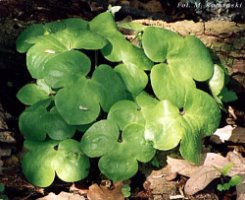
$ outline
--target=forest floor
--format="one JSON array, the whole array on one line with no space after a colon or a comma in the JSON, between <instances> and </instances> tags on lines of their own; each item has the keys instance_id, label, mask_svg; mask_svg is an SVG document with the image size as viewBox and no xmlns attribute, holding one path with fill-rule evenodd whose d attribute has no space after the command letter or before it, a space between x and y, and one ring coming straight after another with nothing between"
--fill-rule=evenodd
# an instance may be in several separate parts
<instances>
[{"instance_id":1,"label":"forest floor","mask_svg":"<svg viewBox=\"0 0 245 200\"><path fill-rule=\"evenodd\" d=\"M29 24L44 22L71 17L81 17L88 20L106 9L108 5L108 1L63 0L59 1L55 0L35 1L19 0L0 0L0 23L1 28L0 35L0 185L0 199L11 199L15 200L36 199L40 198L44 200L59 199L63 200L67 199L114 200L125 199L121 192L123 184L129 184L131 188L131 196L127 198L132 200L141 199L159 200L163 199L201 199L205 200L218 199L228 200L233 199L245 200L245 183L240 185L221 192L217 188L218 184L227 182L231 177L223 176L215 178L206 170L210 164L210 160L220 166L227 162L232 162L235 167L233 174L241 175L244 183L245 181L245 141L244 76L245 62L238 73L242 77L239 83L235 80L231 80L231 88L237 92L239 100L225 105L226 110L223 114L222 122L219 131L213 136L204 140L204 146L207 163L198 169L182 160L168 158L165 152L157 152L158 163L154 165L140 165L140 171L127 183L118 183L114 185L99 173L98 168L94 168L86 180L73 184L66 183L56 180L53 185L45 189L36 187L27 182L21 171L20 162L23 151L23 138L18 129L18 117L25 107L16 99L16 92L25 84L32 81L26 70L25 55L19 54L15 51L15 40L18 34ZM133 19L140 19L144 18L155 19L171 22L179 21L187 19L197 21L208 20L215 17L215 10L212 14L203 11L202 15L198 14L195 9L179 7L179 0L162 2L157 0L134 1L114 1L109 2L115 5L119 4L123 6L121 13L117 16L119 20L129 16ZM233 10L233 15L228 16L221 13L218 17L222 19L239 22L243 21L242 11ZM184 192L188 190L188 195ZM164 162L167 158L168 163Z\"/></svg>"}]
</instances>

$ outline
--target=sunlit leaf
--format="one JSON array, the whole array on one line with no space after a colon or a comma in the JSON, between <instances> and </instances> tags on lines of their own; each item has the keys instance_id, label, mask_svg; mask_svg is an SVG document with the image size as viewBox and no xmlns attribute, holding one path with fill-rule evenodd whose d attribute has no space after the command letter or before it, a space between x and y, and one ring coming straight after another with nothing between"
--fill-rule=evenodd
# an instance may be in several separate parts
<instances>
[{"instance_id":1,"label":"sunlit leaf","mask_svg":"<svg viewBox=\"0 0 245 200\"><path fill-rule=\"evenodd\" d=\"M31 84L27 84L20 89L17 94L17 98L24 104L27 105L31 105L41 100L48 98L48 95L50 94L46 93L42 88L41 89L38 85L30 83Z\"/></svg>"},{"instance_id":2,"label":"sunlit leaf","mask_svg":"<svg viewBox=\"0 0 245 200\"><path fill-rule=\"evenodd\" d=\"M98 97L96 93L96 90L91 82L91 80L89 80L84 77L82 77L82 78L73 84L70 85L58 91L55 97L55 104L59 113L60 113L64 120L69 124L74 125L78 125L87 124L96 120L100 112L100 109Z\"/></svg>"}]
</instances>

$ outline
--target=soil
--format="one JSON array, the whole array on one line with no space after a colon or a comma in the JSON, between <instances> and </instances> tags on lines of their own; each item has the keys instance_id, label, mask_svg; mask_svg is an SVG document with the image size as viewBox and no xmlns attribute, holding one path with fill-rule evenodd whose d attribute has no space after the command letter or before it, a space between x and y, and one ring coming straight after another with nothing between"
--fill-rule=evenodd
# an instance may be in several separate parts
<instances>
[{"instance_id":1,"label":"soil","mask_svg":"<svg viewBox=\"0 0 245 200\"><path fill-rule=\"evenodd\" d=\"M58 194L62 191L69 192L74 185L55 180L53 185L44 189L36 187L26 181L21 171L20 162L21 156L23 152L23 138L18 129L18 117L25 107L16 99L16 92L25 84L32 81L32 80L26 69L25 59L25 55L17 53L15 49L15 39L22 30L30 24L44 22L71 17L79 17L89 20L99 13L107 9L108 3L123 6L121 12L115 16L119 20L129 16L133 19L155 19L162 20L166 22L176 22L188 19L197 22L208 20L213 18L220 20L243 22L244 18L242 9L230 9L225 18L221 11L214 11L210 14L209 10L196 10L193 6L188 8L178 8L178 0L170 1L146 0L122 1L70 0L72 1L60 0L39 0L35 1L21 0L0 0L0 25L1 29L0 34L0 109L0 141L0 183L5 184L5 189L4 194L10 199L36 199L47 195L51 192ZM236 150L245 156L244 141L244 132L245 122L244 111L245 113L244 104L245 99L244 94L244 73L245 63L243 62L238 66L241 66L234 76L238 76L238 79L233 78L229 87L237 92L239 98L236 102L225 105L229 112L223 114L223 118L221 127L230 124L241 128L234 140L223 143L215 142L209 138L206 139L205 146L212 152L217 152L225 155L230 151ZM187 180L185 176L179 176L173 181L163 180L163 187L159 187L161 192L157 192L155 187L153 190L146 176L150 174L152 170L161 168L155 168L149 165L142 165L141 170L131 181L130 185L132 190L130 199L135 200L142 199L167 199L171 196L180 195ZM217 191L216 187L220 180L214 180L205 190L186 198L191 199L222 199L226 200L231 199L236 199L236 191L235 187L225 192L221 192ZM86 192L93 183L103 184L104 177L100 175L98 169L94 167L87 180L74 184L80 193L83 191L82 197L86 198ZM162 158L161 152L158 157ZM1 119L5 122L1 124ZM0 200L2 194L0 190Z\"/></svg>"}]
</instances>

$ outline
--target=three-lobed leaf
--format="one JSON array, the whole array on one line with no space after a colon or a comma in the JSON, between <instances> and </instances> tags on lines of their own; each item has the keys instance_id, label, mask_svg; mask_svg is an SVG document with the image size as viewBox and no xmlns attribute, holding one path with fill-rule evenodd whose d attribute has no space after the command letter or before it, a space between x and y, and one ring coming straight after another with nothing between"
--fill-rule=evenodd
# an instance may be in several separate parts
<instances>
[{"instance_id":1,"label":"three-lobed leaf","mask_svg":"<svg viewBox=\"0 0 245 200\"><path fill-rule=\"evenodd\" d=\"M71 139L67 139L60 142L52 140L41 142L25 141L25 145L28 151L24 156L22 160L22 166L23 172L27 179L32 183L38 186L42 187L46 187L52 184L54 180L56 174L62 180L67 182L71 182L78 181L84 178L88 175L89 167L90 165L89 160L83 153L80 146L79 142Z\"/></svg>"}]
</instances>

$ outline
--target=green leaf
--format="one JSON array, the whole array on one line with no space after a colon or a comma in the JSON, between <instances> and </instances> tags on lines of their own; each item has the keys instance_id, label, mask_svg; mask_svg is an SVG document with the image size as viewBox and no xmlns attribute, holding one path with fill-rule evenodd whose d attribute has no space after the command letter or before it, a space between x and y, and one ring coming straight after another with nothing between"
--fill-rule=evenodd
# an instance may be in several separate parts
<instances>
[{"instance_id":1,"label":"green leaf","mask_svg":"<svg viewBox=\"0 0 245 200\"><path fill-rule=\"evenodd\" d=\"M27 67L32 77L38 79L42 79L44 76L43 72L44 70L44 65L52 58L56 55L66 51L66 47L56 39L57 38L52 35L48 35L50 36L46 38L41 40L29 49L27 53Z\"/></svg>"},{"instance_id":2,"label":"green leaf","mask_svg":"<svg viewBox=\"0 0 245 200\"><path fill-rule=\"evenodd\" d=\"M46 115L45 120L46 121L45 128L45 132L48 133L49 137L54 140L62 140L72 138L75 133L76 129L75 126L68 125L60 115L55 107L53 108L52 108L50 112Z\"/></svg>"},{"instance_id":3,"label":"green leaf","mask_svg":"<svg viewBox=\"0 0 245 200\"><path fill-rule=\"evenodd\" d=\"M236 186L242 183L242 177L237 175L233 176L232 176L228 183L220 184L218 184L217 189L220 191L224 191L228 190L232 187Z\"/></svg>"},{"instance_id":4,"label":"green leaf","mask_svg":"<svg viewBox=\"0 0 245 200\"><path fill-rule=\"evenodd\" d=\"M137 124L130 124L124 129L122 133L119 130L119 128L114 121L110 120L101 120L90 127L86 132L82 138L81 142L83 151L85 152L85 154L91 157L97 157L101 156L99 163L99 167L102 173L106 176L114 181L113 182L126 180L133 176L138 170L138 161L147 162L153 157L155 153L155 149L153 149L151 142L145 141L144 136L144 126Z\"/></svg>"},{"instance_id":5,"label":"green leaf","mask_svg":"<svg viewBox=\"0 0 245 200\"><path fill-rule=\"evenodd\" d=\"M113 13L108 12L104 12L98 15L89 22L90 31L91 30L100 34L104 36L108 35L109 36L113 35L113 34L118 32L114 18L112 14Z\"/></svg>"},{"instance_id":6,"label":"green leaf","mask_svg":"<svg viewBox=\"0 0 245 200\"><path fill-rule=\"evenodd\" d=\"M219 65L215 64L214 67L214 72L212 78L208 81L209 87L213 95L216 96L221 92L225 84L225 76L224 71Z\"/></svg>"},{"instance_id":7,"label":"green leaf","mask_svg":"<svg viewBox=\"0 0 245 200\"><path fill-rule=\"evenodd\" d=\"M33 44L33 40L39 39L38 38L38 36L48 35L49 34L54 33L60 30L67 29L79 29L84 30L88 29L88 24L89 23L84 20L76 18L69 18L71 19L67 19L59 21L43 24L35 24L28 27L19 35L16 41L16 45L17 51L21 52L22 53L26 52Z\"/></svg>"},{"instance_id":8,"label":"green leaf","mask_svg":"<svg viewBox=\"0 0 245 200\"><path fill-rule=\"evenodd\" d=\"M46 141L48 142L43 142L43 144L39 143L39 145L34 149L33 149L25 154L22 159L22 170L24 174L28 181L40 187L46 187L50 185L54 180L55 176L55 172L52 166L52 161L56 156L56 152L54 148L58 143L59 142L53 141Z\"/></svg>"},{"instance_id":9,"label":"green leaf","mask_svg":"<svg viewBox=\"0 0 245 200\"><path fill-rule=\"evenodd\" d=\"M128 93L125 85L120 77L110 66L106 65L100 65L100 66L96 68L92 76L92 80L97 86L99 90L98 91L99 98L100 100L100 104L102 108L105 112L108 112L111 106L118 101L124 99L129 99L129 93Z\"/></svg>"},{"instance_id":10,"label":"green leaf","mask_svg":"<svg viewBox=\"0 0 245 200\"><path fill-rule=\"evenodd\" d=\"M182 46L183 40L179 35L174 32L165 29L153 27L146 27L144 31L142 39L142 43L145 53L152 61L157 62L163 62L167 59L168 55L174 55L178 53L181 46Z\"/></svg>"},{"instance_id":11,"label":"green leaf","mask_svg":"<svg viewBox=\"0 0 245 200\"><path fill-rule=\"evenodd\" d=\"M72 50L57 55L49 60L45 65L44 68L45 81L53 88L58 88L66 86L73 83L79 78L82 76L86 76L90 70L91 63L89 58L84 54L81 52L73 50Z\"/></svg>"},{"instance_id":12,"label":"green leaf","mask_svg":"<svg viewBox=\"0 0 245 200\"><path fill-rule=\"evenodd\" d=\"M229 88L224 87L220 94L218 96L222 101L226 103L234 101L236 101L238 98L235 92L231 90L227 89Z\"/></svg>"},{"instance_id":13,"label":"green leaf","mask_svg":"<svg viewBox=\"0 0 245 200\"><path fill-rule=\"evenodd\" d=\"M26 105L30 105L34 104L39 101L45 99L49 98L49 94L47 93L41 88L38 85L30 83L31 84L27 84L20 89L17 94L17 98L24 104Z\"/></svg>"},{"instance_id":14,"label":"green leaf","mask_svg":"<svg viewBox=\"0 0 245 200\"><path fill-rule=\"evenodd\" d=\"M87 177L88 175L89 170L90 166L89 160L82 152L80 143L74 140L70 139L69 140L65 140L60 143L58 148L56 160L54 166L55 164L55 169L58 177L62 180L66 182L71 182L78 181Z\"/></svg>"},{"instance_id":15,"label":"green leaf","mask_svg":"<svg viewBox=\"0 0 245 200\"><path fill-rule=\"evenodd\" d=\"M161 63L154 66L152 70L150 75L152 87L155 94L160 100L162 100L166 99L170 101L176 105L177 107L181 108L184 102L186 93L188 89L195 88L195 83L192 79L192 78L187 76L180 71L179 69L172 66Z\"/></svg>"},{"instance_id":16,"label":"green leaf","mask_svg":"<svg viewBox=\"0 0 245 200\"><path fill-rule=\"evenodd\" d=\"M169 150L175 147L179 144L181 138L182 138L186 131L182 121L181 116L179 113L179 109L170 102L170 101L165 100L158 103L147 117L146 120L146 125L145 136L146 140L150 140L153 141L154 147L155 148L161 150Z\"/></svg>"},{"instance_id":17,"label":"green leaf","mask_svg":"<svg viewBox=\"0 0 245 200\"><path fill-rule=\"evenodd\" d=\"M132 45L131 43L124 38L123 34L118 31L115 21L112 14L108 12L100 14L96 17L90 22L90 26L91 30L97 32L95 33L99 34L108 40L110 42L102 50L103 55L110 61L116 62L120 62L121 61L127 65L134 65L144 70L151 69L151 68L153 64L145 55L142 49Z\"/></svg>"},{"instance_id":18,"label":"green leaf","mask_svg":"<svg viewBox=\"0 0 245 200\"><path fill-rule=\"evenodd\" d=\"M132 101L126 100L123 100L119 101L112 106L108 114L107 118L113 121L119 126L120 130L124 130L125 127L130 124L134 123L138 123L144 125L145 121L143 116L141 112L140 113L140 108L137 104Z\"/></svg>"},{"instance_id":19,"label":"green leaf","mask_svg":"<svg viewBox=\"0 0 245 200\"><path fill-rule=\"evenodd\" d=\"M71 125L81 125L90 123L96 120L97 117L99 116L100 110L99 102L98 97L96 93L96 89L92 83L91 80L89 80L84 77L82 77L82 78L73 84L70 85L58 91L55 97L55 104L57 108L58 111L66 122Z\"/></svg>"},{"instance_id":20,"label":"green leaf","mask_svg":"<svg viewBox=\"0 0 245 200\"><path fill-rule=\"evenodd\" d=\"M135 158L129 156L134 156L132 155L124 154L125 150L122 146L118 146L116 151L111 152L111 153L104 156L99 160L99 168L102 173L107 177L116 182L130 179L133 176L137 173L138 169L138 164L136 159L135 161Z\"/></svg>"},{"instance_id":21,"label":"green leaf","mask_svg":"<svg viewBox=\"0 0 245 200\"><path fill-rule=\"evenodd\" d=\"M120 75L120 76L124 82L129 92L136 96L137 95L145 88L148 82L148 77L146 73L138 67L133 65L129 65L121 64L117 66L116 65L115 69Z\"/></svg>"},{"instance_id":22,"label":"green leaf","mask_svg":"<svg viewBox=\"0 0 245 200\"><path fill-rule=\"evenodd\" d=\"M144 117L145 119L150 114L152 110L159 101L155 98L149 95L147 92L144 91L140 93L135 99L136 102L139 106Z\"/></svg>"},{"instance_id":23,"label":"green leaf","mask_svg":"<svg viewBox=\"0 0 245 200\"><path fill-rule=\"evenodd\" d=\"M19 128L24 137L29 139L32 140L44 140L46 137L46 132L45 128L46 124L46 118L48 111L47 112L47 107L50 105L51 101L52 100L48 99L46 100L40 101L34 104L28 108L20 115L19 120Z\"/></svg>"},{"instance_id":24,"label":"green leaf","mask_svg":"<svg viewBox=\"0 0 245 200\"><path fill-rule=\"evenodd\" d=\"M22 166L23 172L28 181L39 187L47 187L53 183L55 176L56 172L59 178L67 182L72 182L80 180L84 178L88 175L89 161L87 157L82 153L79 142L69 139L70 140L65 140L60 143L56 141L50 140L44 142L40 142L36 147L29 150L24 156L22 162ZM37 144L36 142L32 143L33 142L28 140L29 146L33 146Z\"/></svg>"},{"instance_id":25,"label":"green leaf","mask_svg":"<svg viewBox=\"0 0 245 200\"><path fill-rule=\"evenodd\" d=\"M76 128L73 126L67 124L56 110L56 108L51 108L50 112L47 110L50 105L50 99L46 100L40 101L28 108L20 115L19 120L19 126L20 130L24 136L26 138L32 140L45 140L47 134L48 134L50 138L57 140L62 140L67 139L72 137L75 133Z\"/></svg>"},{"instance_id":26,"label":"green leaf","mask_svg":"<svg viewBox=\"0 0 245 200\"><path fill-rule=\"evenodd\" d=\"M219 108L213 98L206 93L200 90L196 89L191 89L186 92L185 99L184 103L180 109L170 101L166 100L161 101L157 104L145 115L146 122L145 139L153 142L154 148L161 150L167 150L171 149L175 147L180 143L180 152L183 157L188 160L194 163L199 163L200 159L201 147L202 147L201 142L203 137L211 135L214 131L218 128L221 116Z\"/></svg>"},{"instance_id":27,"label":"green leaf","mask_svg":"<svg viewBox=\"0 0 245 200\"><path fill-rule=\"evenodd\" d=\"M112 152L115 148L116 142L118 138L118 128L114 122L112 121L106 120L102 120L93 124L86 132L83 136L81 142L83 152L90 157L99 157L107 153L108 153Z\"/></svg>"},{"instance_id":28,"label":"green leaf","mask_svg":"<svg viewBox=\"0 0 245 200\"><path fill-rule=\"evenodd\" d=\"M47 62L52 58L57 55L66 51L69 51L73 49L101 49L106 45L107 41L99 35L90 31L86 30L73 30L65 29L52 34L46 35L39 38L35 41L35 45L30 48L27 53L27 66L29 71L33 78L39 78L39 79L44 77L44 67Z\"/></svg>"},{"instance_id":29,"label":"green leaf","mask_svg":"<svg viewBox=\"0 0 245 200\"><path fill-rule=\"evenodd\" d=\"M185 70L187 74L197 81L203 81L207 80L211 78L213 74L213 65L211 57L208 50L202 42L197 38L193 36L188 36L184 38L181 37L175 33L168 30L163 29L154 27L147 27L144 31L142 41L143 48L146 54L152 61L157 62L163 62L167 61L172 67L181 68L183 72Z\"/></svg>"},{"instance_id":30,"label":"green leaf","mask_svg":"<svg viewBox=\"0 0 245 200\"><path fill-rule=\"evenodd\" d=\"M126 149L130 149L130 154L134 153L137 160L145 163L151 160L154 156L156 151L155 150L153 147L152 142L146 140L144 136L145 130L145 126L137 123L131 123L123 130L122 139L122 145L128 146L124 148Z\"/></svg>"},{"instance_id":31,"label":"green leaf","mask_svg":"<svg viewBox=\"0 0 245 200\"><path fill-rule=\"evenodd\" d=\"M186 125L185 124L186 129L186 133L183 138L180 145L180 151L182 156L186 159L194 163L200 163L201 143L201 139L206 136L210 136L218 127L220 122L221 116L220 110L213 98L206 93L200 90L194 90L188 92L190 93L186 95L186 99L185 103L183 107L182 115Z\"/></svg>"},{"instance_id":32,"label":"green leaf","mask_svg":"<svg viewBox=\"0 0 245 200\"><path fill-rule=\"evenodd\" d=\"M168 62L171 66L179 68L182 68L183 72L185 70L187 74L197 81L205 81L211 78L213 74L214 70L212 59L210 55L209 51L205 45L197 38L193 36L188 36L184 38L184 43L181 49L180 48L177 54L170 54L168 57Z\"/></svg>"}]
</instances>

